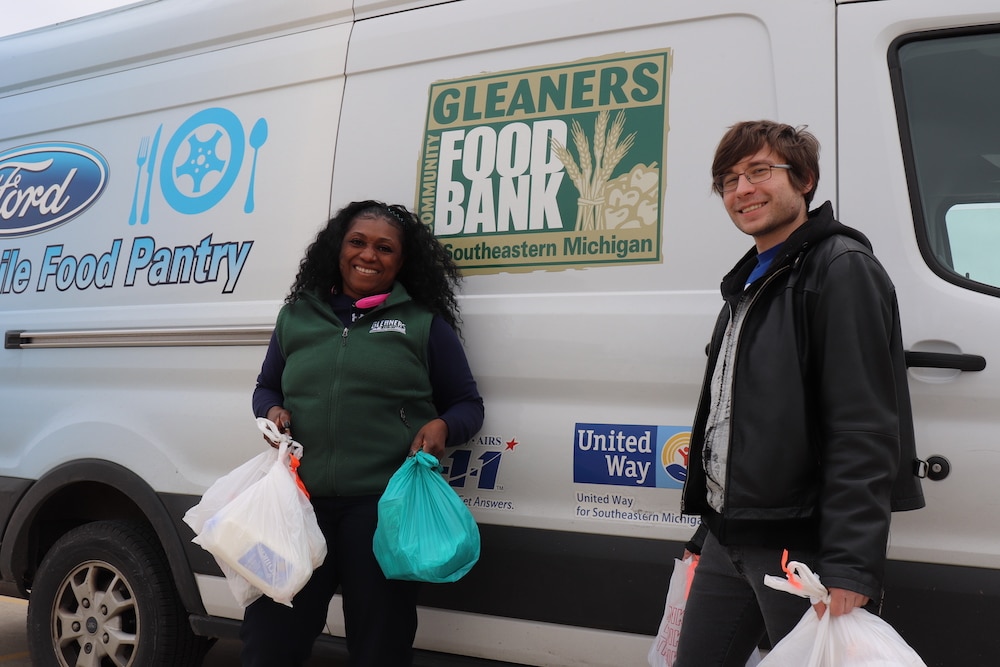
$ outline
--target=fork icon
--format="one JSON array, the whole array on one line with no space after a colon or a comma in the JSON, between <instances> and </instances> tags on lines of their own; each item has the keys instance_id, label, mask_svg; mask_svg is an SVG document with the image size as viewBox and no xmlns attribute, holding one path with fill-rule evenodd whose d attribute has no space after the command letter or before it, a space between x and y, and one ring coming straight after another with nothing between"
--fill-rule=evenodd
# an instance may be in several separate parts
<instances>
[{"instance_id":1,"label":"fork icon","mask_svg":"<svg viewBox=\"0 0 1000 667\"><path fill-rule=\"evenodd\" d=\"M137 218L137 203L139 186L142 172L142 168L148 158L149 148L149 137L147 136L141 139L136 161L137 167L137 173L131 210L128 223L135 226Z\"/></svg>"}]
</instances>

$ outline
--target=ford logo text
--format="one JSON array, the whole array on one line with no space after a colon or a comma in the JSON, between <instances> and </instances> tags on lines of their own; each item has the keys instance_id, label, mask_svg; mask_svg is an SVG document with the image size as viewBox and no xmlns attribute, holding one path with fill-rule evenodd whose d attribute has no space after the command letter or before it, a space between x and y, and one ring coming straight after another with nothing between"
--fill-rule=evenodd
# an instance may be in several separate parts
<instances>
[{"instance_id":1,"label":"ford logo text","mask_svg":"<svg viewBox=\"0 0 1000 667\"><path fill-rule=\"evenodd\" d=\"M63 142L46 142L17 147L0 153L0 238L10 238L38 233L64 224L83 212L99 198L107 184L109 173L108 163L100 153L83 145Z\"/></svg>"}]
</instances>

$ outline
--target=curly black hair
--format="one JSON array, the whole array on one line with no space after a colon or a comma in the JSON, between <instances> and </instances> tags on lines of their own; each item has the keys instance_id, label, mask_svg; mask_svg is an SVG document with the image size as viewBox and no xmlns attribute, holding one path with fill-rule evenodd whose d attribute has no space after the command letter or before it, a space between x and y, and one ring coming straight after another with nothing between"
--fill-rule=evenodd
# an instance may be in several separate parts
<instances>
[{"instance_id":1,"label":"curly black hair","mask_svg":"<svg viewBox=\"0 0 1000 667\"><path fill-rule=\"evenodd\" d=\"M423 224L404 206L387 204L374 200L351 202L335 214L318 234L301 261L297 275L285 302L292 303L304 292L313 291L325 294L333 289L340 290L342 281L339 266L340 251L345 237L356 219L373 217L385 220L401 231L403 238L403 265L395 280L404 286L413 300L440 316L458 332L460 320L455 293L462 278L458 267L427 225Z\"/></svg>"}]
</instances>

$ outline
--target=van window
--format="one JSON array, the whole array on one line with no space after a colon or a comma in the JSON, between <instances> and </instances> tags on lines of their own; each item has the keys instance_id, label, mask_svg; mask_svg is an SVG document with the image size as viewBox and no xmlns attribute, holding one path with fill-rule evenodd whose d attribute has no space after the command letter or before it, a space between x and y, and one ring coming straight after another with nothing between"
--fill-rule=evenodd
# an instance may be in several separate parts
<instances>
[{"instance_id":1,"label":"van window","mask_svg":"<svg viewBox=\"0 0 1000 667\"><path fill-rule=\"evenodd\" d=\"M980 283L996 286L1000 285L1000 262L997 258L997 252L1000 247L1000 203L986 203L982 204L956 204L945 213L946 232L950 245L954 271L960 275Z\"/></svg>"},{"instance_id":2,"label":"van window","mask_svg":"<svg viewBox=\"0 0 1000 667\"><path fill-rule=\"evenodd\" d=\"M1000 32L983 33L981 29L977 33L944 31L907 36L898 40L890 55L911 198L922 254L933 270L952 282L974 290L1000 296L1000 267L995 258L1000 256L1000 122L996 121L1000 102Z\"/></svg>"}]
</instances>

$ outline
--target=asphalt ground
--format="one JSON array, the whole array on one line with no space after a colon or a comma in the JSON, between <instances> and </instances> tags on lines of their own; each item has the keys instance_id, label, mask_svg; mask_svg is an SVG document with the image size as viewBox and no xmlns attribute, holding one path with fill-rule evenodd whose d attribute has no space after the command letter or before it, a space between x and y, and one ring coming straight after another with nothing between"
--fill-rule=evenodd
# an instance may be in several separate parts
<instances>
[{"instance_id":1,"label":"asphalt ground","mask_svg":"<svg viewBox=\"0 0 1000 667\"><path fill-rule=\"evenodd\" d=\"M0 596L0 667L32 667L27 648L26 625L27 601L14 598Z\"/></svg>"},{"instance_id":2,"label":"asphalt ground","mask_svg":"<svg viewBox=\"0 0 1000 667\"><path fill-rule=\"evenodd\" d=\"M26 634L27 601L22 599L0 596L0 667L32 667ZM485 661L417 650L414 661L414 667L520 667L509 663ZM239 667L240 641L231 639L220 639L212 647L204 660L203 667ZM331 646L321 647L317 645L312 658L306 663L306 667L345 667L348 663L343 651Z\"/></svg>"},{"instance_id":3,"label":"asphalt ground","mask_svg":"<svg viewBox=\"0 0 1000 667\"><path fill-rule=\"evenodd\" d=\"M27 600L0 596L0 667L33 667L29 654L26 633ZM202 667L240 667L239 657L240 643L235 640L220 640L210 649ZM346 660L327 656L313 658L307 663L307 667L342 667L347 665Z\"/></svg>"}]
</instances>

